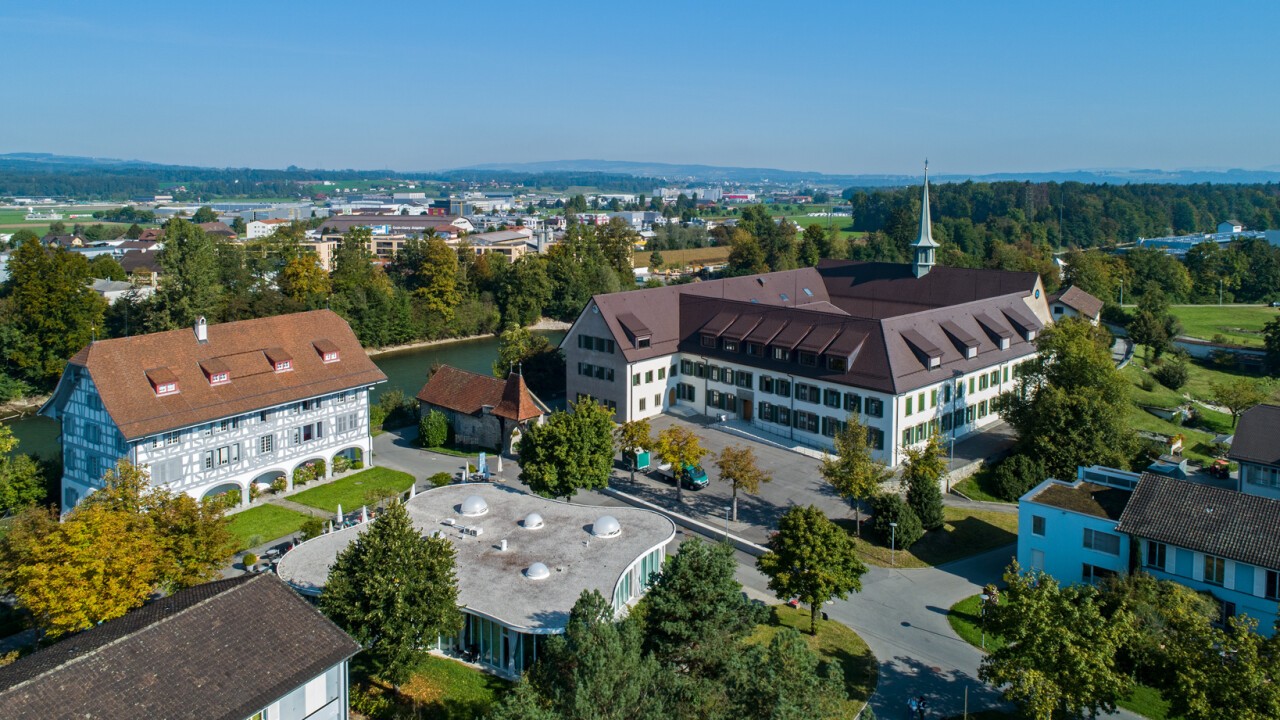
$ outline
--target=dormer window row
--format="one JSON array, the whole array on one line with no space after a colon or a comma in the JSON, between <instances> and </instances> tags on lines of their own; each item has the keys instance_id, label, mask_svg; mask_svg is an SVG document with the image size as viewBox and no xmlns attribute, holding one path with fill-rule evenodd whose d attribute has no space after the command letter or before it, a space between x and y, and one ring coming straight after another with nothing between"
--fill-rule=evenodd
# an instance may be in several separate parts
<instances>
[{"instance_id":1,"label":"dormer window row","mask_svg":"<svg viewBox=\"0 0 1280 720\"><path fill-rule=\"evenodd\" d=\"M742 342L727 338L720 338L710 333L701 333L700 342L703 347L719 349L734 353L744 353L753 357L769 357L776 361L785 362L796 362L804 367L824 369L835 372L848 372L851 364L851 358L840 353L822 352L813 352L802 350L794 351L786 347L752 342Z\"/></svg>"}]
</instances>

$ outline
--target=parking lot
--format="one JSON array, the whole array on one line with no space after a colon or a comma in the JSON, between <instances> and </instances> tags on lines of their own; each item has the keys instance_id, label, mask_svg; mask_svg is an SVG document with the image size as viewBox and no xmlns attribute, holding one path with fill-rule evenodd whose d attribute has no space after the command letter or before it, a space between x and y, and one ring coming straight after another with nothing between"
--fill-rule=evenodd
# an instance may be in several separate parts
<instances>
[{"instance_id":1,"label":"parking lot","mask_svg":"<svg viewBox=\"0 0 1280 720\"><path fill-rule=\"evenodd\" d=\"M695 491L684 489L684 507L676 506L676 487L670 482L659 479L655 461L650 473L636 473L636 483L629 482L630 473L619 464L615 484L617 489L720 527L727 523L731 532L758 543L763 543L783 512L793 505L819 505L831 516L838 517L849 511L848 504L839 498L822 479L819 473L820 462L816 459L724 432L709 424L663 415L650 420L654 435L673 425L683 425L696 433L709 453L702 462L711 483L707 488ZM724 448L732 445L745 445L753 449L761 469L773 475L773 480L762 485L757 497L740 491L738 499L738 522L728 522L726 515L731 505L732 487L721 481L714 460Z\"/></svg>"}]
</instances>

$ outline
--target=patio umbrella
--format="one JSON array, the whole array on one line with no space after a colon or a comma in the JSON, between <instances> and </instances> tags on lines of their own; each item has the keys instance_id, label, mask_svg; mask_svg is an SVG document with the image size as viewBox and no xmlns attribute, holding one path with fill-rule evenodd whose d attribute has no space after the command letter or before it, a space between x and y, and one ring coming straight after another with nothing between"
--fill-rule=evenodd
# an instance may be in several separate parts
<instances>
[{"instance_id":1,"label":"patio umbrella","mask_svg":"<svg viewBox=\"0 0 1280 720\"><path fill-rule=\"evenodd\" d=\"M337 505L336 516L336 524L340 525L343 521L343 513L341 504L340 503Z\"/></svg>"},{"instance_id":2,"label":"patio umbrella","mask_svg":"<svg viewBox=\"0 0 1280 720\"><path fill-rule=\"evenodd\" d=\"M497 472L502 474L503 470L503 458L500 453L497 457Z\"/></svg>"},{"instance_id":3,"label":"patio umbrella","mask_svg":"<svg viewBox=\"0 0 1280 720\"><path fill-rule=\"evenodd\" d=\"M409 489L409 499L415 498L416 494L416 480Z\"/></svg>"},{"instance_id":4,"label":"patio umbrella","mask_svg":"<svg viewBox=\"0 0 1280 720\"><path fill-rule=\"evenodd\" d=\"M486 455L484 452L480 452L478 457L477 472L483 475L487 474L487 470Z\"/></svg>"},{"instance_id":5,"label":"patio umbrella","mask_svg":"<svg viewBox=\"0 0 1280 720\"><path fill-rule=\"evenodd\" d=\"M367 506L362 506L360 521L362 524L368 522L368 515Z\"/></svg>"}]
</instances>

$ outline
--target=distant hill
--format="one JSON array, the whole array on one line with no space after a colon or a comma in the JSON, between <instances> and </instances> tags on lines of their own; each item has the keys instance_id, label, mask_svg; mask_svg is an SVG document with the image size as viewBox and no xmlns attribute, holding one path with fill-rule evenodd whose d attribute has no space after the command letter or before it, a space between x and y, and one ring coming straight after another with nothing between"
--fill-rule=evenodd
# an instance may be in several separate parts
<instances>
[{"instance_id":1,"label":"distant hill","mask_svg":"<svg viewBox=\"0 0 1280 720\"><path fill-rule=\"evenodd\" d=\"M528 173L571 172L598 172L660 178L673 182L734 182L751 184L769 182L787 185L804 184L844 187L856 186L875 187L908 185L920 182L920 175L854 174L828 174L815 172L762 168L583 159L520 163L492 163L470 166L465 170L500 171ZM979 182L1018 181L1043 182L1077 182L1089 184L1171 183L1176 184L1202 183L1231 184L1280 182L1280 169L1267 168L1259 170L1230 169L1226 170L1095 169L1046 172L971 174L941 174L930 177L938 182L961 182L969 180Z\"/></svg>"}]
</instances>

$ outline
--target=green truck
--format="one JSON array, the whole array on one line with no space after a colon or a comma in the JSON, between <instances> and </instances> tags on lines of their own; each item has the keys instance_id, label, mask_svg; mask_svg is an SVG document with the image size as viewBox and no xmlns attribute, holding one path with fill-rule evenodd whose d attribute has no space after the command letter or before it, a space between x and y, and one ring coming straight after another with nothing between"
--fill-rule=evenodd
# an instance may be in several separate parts
<instances>
[{"instance_id":1,"label":"green truck","mask_svg":"<svg viewBox=\"0 0 1280 720\"><path fill-rule=\"evenodd\" d=\"M690 466L685 466L679 474L681 484L684 488L692 490L700 490L706 488L709 484L709 479L704 469L699 464ZM659 476L665 480L673 483L677 480L670 464L664 464L658 467Z\"/></svg>"}]
</instances>

